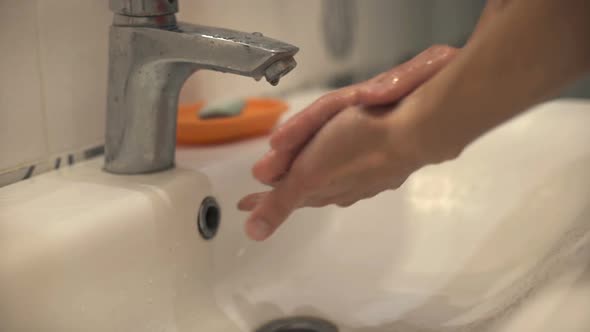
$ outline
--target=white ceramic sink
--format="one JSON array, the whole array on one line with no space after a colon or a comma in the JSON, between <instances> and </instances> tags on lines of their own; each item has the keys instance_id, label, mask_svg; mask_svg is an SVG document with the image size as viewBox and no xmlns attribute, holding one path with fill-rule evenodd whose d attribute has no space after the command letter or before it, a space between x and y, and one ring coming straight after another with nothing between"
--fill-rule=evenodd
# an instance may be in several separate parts
<instances>
[{"instance_id":1,"label":"white ceramic sink","mask_svg":"<svg viewBox=\"0 0 590 332\"><path fill-rule=\"evenodd\" d=\"M251 331L272 319L302 315L319 317L335 323L343 331L483 331L588 331L590 324L584 309L590 306L590 253L586 245L590 240L590 103L571 100L547 103L497 129L467 149L459 160L417 171L399 191L385 193L346 209L335 207L299 210L277 234L263 244L247 241L242 228L246 215L235 210L235 203L244 194L262 189L250 176L250 166L267 149L265 138L210 148L184 148L177 150L178 169L150 176L117 177L100 172L100 159L0 189L0 331ZM200 238L195 222L201 200L212 194L221 204L222 222L217 236L208 242ZM315 92L291 97L292 114L319 95ZM572 305L572 310L556 311L555 305ZM576 329L562 330L566 321ZM541 314L551 322L539 323Z\"/></svg>"}]
</instances>

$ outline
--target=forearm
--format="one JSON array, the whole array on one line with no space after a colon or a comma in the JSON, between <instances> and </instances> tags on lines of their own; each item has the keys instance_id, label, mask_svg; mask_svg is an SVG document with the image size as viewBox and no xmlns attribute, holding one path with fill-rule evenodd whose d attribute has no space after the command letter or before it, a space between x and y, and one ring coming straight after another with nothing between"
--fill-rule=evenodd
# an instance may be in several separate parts
<instances>
[{"instance_id":1,"label":"forearm","mask_svg":"<svg viewBox=\"0 0 590 332\"><path fill-rule=\"evenodd\" d=\"M590 3L586 0L516 0L495 17L493 22L485 26L470 42L453 62L412 96L411 100L420 106L399 116L406 118L414 132L418 133L417 139L425 150L427 162L439 162L454 157L467 145L488 130L539 102L549 97L590 69Z\"/></svg>"},{"instance_id":2,"label":"forearm","mask_svg":"<svg viewBox=\"0 0 590 332\"><path fill-rule=\"evenodd\" d=\"M514 1L519 1L517 0L487 0L484 8L480 16L476 26L473 31L469 39L469 41L476 39L479 34L486 28L494 24L494 19L503 12L507 8L508 4Z\"/></svg>"}]
</instances>

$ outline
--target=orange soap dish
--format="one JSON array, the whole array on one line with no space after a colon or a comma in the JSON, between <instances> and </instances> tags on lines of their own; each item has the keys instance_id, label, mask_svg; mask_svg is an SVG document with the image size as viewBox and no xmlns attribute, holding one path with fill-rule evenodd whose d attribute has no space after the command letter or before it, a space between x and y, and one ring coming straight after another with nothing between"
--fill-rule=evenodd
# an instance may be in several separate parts
<instances>
[{"instance_id":1,"label":"orange soap dish","mask_svg":"<svg viewBox=\"0 0 590 332\"><path fill-rule=\"evenodd\" d=\"M192 105L179 105L177 125L177 143L182 145L205 144L214 144L235 141L240 139L264 135L270 132L277 122L282 114L288 109L288 105L284 102L280 100L267 98L248 98L241 113L235 116L219 118L205 119L201 119L198 114L201 109L206 105L203 101Z\"/></svg>"}]
</instances>

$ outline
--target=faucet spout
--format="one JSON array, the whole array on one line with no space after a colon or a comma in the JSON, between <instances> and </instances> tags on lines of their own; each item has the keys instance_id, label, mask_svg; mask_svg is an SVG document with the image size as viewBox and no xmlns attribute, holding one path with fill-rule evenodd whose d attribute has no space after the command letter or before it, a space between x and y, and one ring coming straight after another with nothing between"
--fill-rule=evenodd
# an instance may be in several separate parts
<instances>
[{"instance_id":1,"label":"faucet spout","mask_svg":"<svg viewBox=\"0 0 590 332\"><path fill-rule=\"evenodd\" d=\"M252 77L258 80L265 75L270 84L275 79L285 75L296 66L294 56L298 51L297 47L271 38L265 37L259 33L248 33L227 29L210 27L184 23L180 23L177 30L185 41L188 48L193 48L188 51L188 58L194 60L195 51L199 53L198 61L200 69L207 69ZM267 70L274 68L275 72L267 76ZM285 66L276 67L278 64L289 64ZM174 44L173 38L169 40Z\"/></svg>"},{"instance_id":2,"label":"faucet spout","mask_svg":"<svg viewBox=\"0 0 590 332\"><path fill-rule=\"evenodd\" d=\"M115 22L110 31L108 106L105 152L105 171L121 174L134 174L156 172L173 167L176 137L176 120L179 92L186 79L197 70L204 69L252 77L258 80L264 76L271 85L278 85L279 79L297 66L293 56L298 52L298 47L266 37L259 33L247 33L226 29L176 22L173 13L160 16L146 17L115 15Z\"/></svg>"}]
</instances>

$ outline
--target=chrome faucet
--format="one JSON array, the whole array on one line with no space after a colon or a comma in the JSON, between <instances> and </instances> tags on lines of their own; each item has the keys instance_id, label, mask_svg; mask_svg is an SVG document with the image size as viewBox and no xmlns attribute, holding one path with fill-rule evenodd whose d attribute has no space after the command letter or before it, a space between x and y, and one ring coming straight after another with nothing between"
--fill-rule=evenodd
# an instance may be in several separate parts
<instances>
[{"instance_id":1,"label":"chrome faucet","mask_svg":"<svg viewBox=\"0 0 590 332\"><path fill-rule=\"evenodd\" d=\"M270 84L277 85L280 79L296 66L294 55L299 51L297 47L266 37L259 33L248 33L225 29L176 22L175 14L178 10L178 0L110 0L110 8L115 14L110 34L108 93L105 153L105 170L112 173L125 174L136 174L163 171L174 166L178 98L182 85L191 74L200 69L206 69L252 77L258 81L264 76Z\"/></svg>"}]
</instances>

